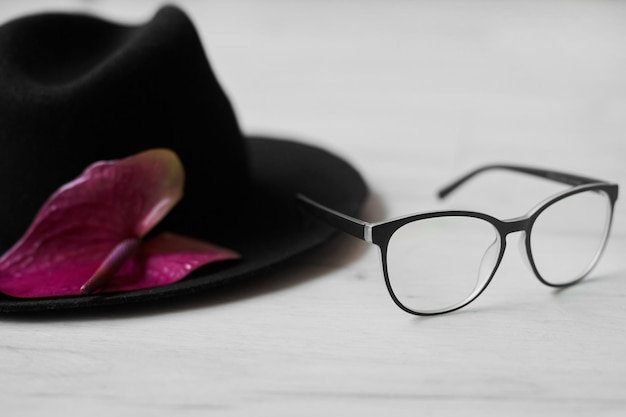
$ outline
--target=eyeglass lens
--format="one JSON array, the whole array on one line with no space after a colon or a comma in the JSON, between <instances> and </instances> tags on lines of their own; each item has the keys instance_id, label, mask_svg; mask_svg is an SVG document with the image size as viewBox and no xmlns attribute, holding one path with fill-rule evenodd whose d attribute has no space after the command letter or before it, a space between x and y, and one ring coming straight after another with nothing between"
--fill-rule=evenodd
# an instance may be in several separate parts
<instances>
[{"instance_id":1,"label":"eyeglass lens","mask_svg":"<svg viewBox=\"0 0 626 417\"><path fill-rule=\"evenodd\" d=\"M609 197L602 191L586 191L566 197L552 204L539 214L531 229L530 236L530 254L536 270L542 279L552 285L565 285L584 277L596 264L606 241L609 230L611 215L611 205Z\"/></svg>"},{"instance_id":2,"label":"eyeglass lens","mask_svg":"<svg viewBox=\"0 0 626 417\"><path fill-rule=\"evenodd\" d=\"M482 219L463 216L444 216L416 221L407 224L395 231L388 243L387 252L387 272L389 283L393 293L400 303L410 310L423 313L433 313L452 309L465 303L468 299L472 299L484 286L495 269L501 249L499 233L492 224Z\"/></svg>"}]
</instances>

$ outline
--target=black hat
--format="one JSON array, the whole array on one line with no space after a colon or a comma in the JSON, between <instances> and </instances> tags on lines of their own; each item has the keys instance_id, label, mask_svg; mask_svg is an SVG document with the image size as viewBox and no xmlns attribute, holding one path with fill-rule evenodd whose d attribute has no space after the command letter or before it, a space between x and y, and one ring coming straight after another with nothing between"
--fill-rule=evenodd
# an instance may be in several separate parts
<instances>
[{"instance_id":1,"label":"black hat","mask_svg":"<svg viewBox=\"0 0 626 417\"><path fill-rule=\"evenodd\" d=\"M246 136L240 131L232 107L212 72L193 24L181 10L171 6L163 8L146 24L135 26L121 25L90 16L70 14L40 14L23 17L0 26L0 188L4 200L0 207L0 252L6 251L20 238L47 197L95 161L122 158L150 148L170 148L178 154L186 170L185 196L158 228L197 237L234 249L242 255L242 260L218 266L209 266L174 284L148 289L118 293L35 299L20 299L0 295L0 311L20 311L98 306L147 301L201 291L232 280L251 276L322 243L332 237L333 231L319 223L306 221L297 210L294 195L302 193L346 213L356 215L363 205L368 191L363 179L349 164L331 153L303 143L273 138Z\"/></svg>"}]
</instances>

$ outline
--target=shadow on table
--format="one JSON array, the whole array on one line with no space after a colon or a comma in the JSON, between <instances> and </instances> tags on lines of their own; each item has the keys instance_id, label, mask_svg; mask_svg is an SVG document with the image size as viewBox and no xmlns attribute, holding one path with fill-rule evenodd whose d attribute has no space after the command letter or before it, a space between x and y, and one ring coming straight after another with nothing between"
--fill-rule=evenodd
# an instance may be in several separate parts
<instances>
[{"instance_id":1,"label":"shadow on table","mask_svg":"<svg viewBox=\"0 0 626 417\"><path fill-rule=\"evenodd\" d=\"M492 299L485 303L479 297L468 305L458 310L440 315L428 316L414 316L414 322L419 323L434 319L449 319L454 320L459 317L469 317L478 316L487 313L493 317L514 316L518 318L520 314L527 318L531 308L533 316L555 308L562 308L566 305L580 313L588 314L594 311L599 311L611 304L621 303L621 299L626 298L626 269L616 269L598 274L592 274L577 284L562 288L554 288L538 283L537 289L529 299L527 293L516 298L499 300ZM514 295L514 291L509 294Z\"/></svg>"},{"instance_id":2,"label":"shadow on table","mask_svg":"<svg viewBox=\"0 0 626 417\"><path fill-rule=\"evenodd\" d=\"M371 246L357 239L339 233L327 243L252 278L244 279L213 288L209 291L191 295L185 295L157 301L127 305L120 305L70 310L12 313L0 315L0 321L40 322L45 321L78 320L93 320L148 316L194 309L209 308L223 304L241 301L273 292L283 291L316 278L330 270L344 267L359 259ZM378 195L371 193L361 217L370 221L383 220L386 211L384 205Z\"/></svg>"}]
</instances>

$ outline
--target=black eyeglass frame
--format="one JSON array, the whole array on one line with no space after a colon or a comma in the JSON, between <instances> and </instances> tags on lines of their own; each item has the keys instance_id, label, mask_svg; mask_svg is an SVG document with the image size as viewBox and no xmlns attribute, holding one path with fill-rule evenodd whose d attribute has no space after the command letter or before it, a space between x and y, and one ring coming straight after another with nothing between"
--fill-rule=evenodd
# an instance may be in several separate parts
<instances>
[{"instance_id":1,"label":"black eyeglass frame","mask_svg":"<svg viewBox=\"0 0 626 417\"><path fill-rule=\"evenodd\" d=\"M303 195L297 195L298 204L305 211L329 225L355 237L378 246L380 250L384 279L390 295L398 307L411 314L423 316L437 315L454 311L467 306L484 292L497 272L506 250L506 237L513 232L524 232L526 253L533 273L543 284L553 287L568 287L581 281L597 264L605 248L612 225L614 207L618 197L618 185L601 180L551 170L513 165L495 164L481 167L467 174L439 191L438 196L444 198L471 178L485 171L500 169L526 174L573 186L555 194L542 201L525 215L507 220L502 220L481 212L457 210L433 211L409 215L381 222L371 223L343 214L321 204ZM477 218L492 224L499 234L500 244L500 253L491 273L485 283L467 299L452 307L428 312L418 311L408 308L396 297L388 274L387 258L388 244L393 234L401 227L412 222L439 217L468 217ZM587 191L595 191L605 193L609 200L609 213L602 244L593 260L584 272L577 278L562 284L553 283L543 278L534 261L531 248L531 238L533 225L540 214L552 205L570 196Z\"/></svg>"}]
</instances>

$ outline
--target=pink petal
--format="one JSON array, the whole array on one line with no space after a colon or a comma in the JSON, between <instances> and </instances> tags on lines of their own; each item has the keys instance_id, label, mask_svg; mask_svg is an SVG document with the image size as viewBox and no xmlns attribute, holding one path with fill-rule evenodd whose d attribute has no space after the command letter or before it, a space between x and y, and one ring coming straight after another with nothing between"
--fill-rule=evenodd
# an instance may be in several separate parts
<instances>
[{"instance_id":1,"label":"pink petal","mask_svg":"<svg viewBox=\"0 0 626 417\"><path fill-rule=\"evenodd\" d=\"M173 283L180 280L198 268L207 264L218 261L231 260L240 258L239 254L231 250L199 240L171 233L163 233L144 243L136 257L126 263L107 283L101 290L105 292L127 291L154 287Z\"/></svg>"},{"instance_id":2,"label":"pink petal","mask_svg":"<svg viewBox=\"0 0 626 417\"><path fill-rule=\"evenodd\" d=\"M4 270L0 271L1 292L15 297L26 298L34 298L56 296L76 295L80 293L80 288L89 276L90 277L98 266L98 264L80 263L73 264L67 262L59 264L51 264L49 269L45 269L41 263L41 270L31 269L27 269L23 272L13 269L8 271Z\"/></svg>"},{"instance_id":3,"label":"pink petal","mask_svg":"<svg viewBox=\"0 0 626 417\"><path fill-rule=\"evenodd\" d=\"M184 171L177 155L168 149L149 150L118 161L98 162L87 168L79 177L62 187L51 196L42 207L24 236L7 252L0 258L0 292L19 297L39 297L78 294L81 286L97 269L107 256L118 243L130 237L142 237L181 199L184 180Z\"/></svg>"}]
</instances>

